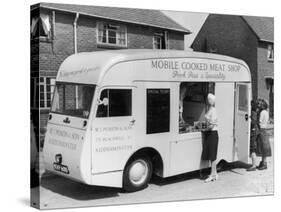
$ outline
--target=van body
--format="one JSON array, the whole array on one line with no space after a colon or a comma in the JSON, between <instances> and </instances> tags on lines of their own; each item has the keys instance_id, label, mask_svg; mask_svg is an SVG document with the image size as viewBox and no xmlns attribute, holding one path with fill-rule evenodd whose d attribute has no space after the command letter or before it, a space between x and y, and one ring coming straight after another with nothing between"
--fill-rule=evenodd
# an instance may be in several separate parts
<instances>
[{"instance_id":1,"label":"van body","mask_svg":"<svg viewBox=\"0 0 281 212\"><path fill-rule=\"evenodd\" d=\"M238 160L248 162L249 158L251 82L250 68L243 61L222 55L172 50L114 50L100 52L80 53L69 56L61 65L58 72L43 150L46 169L55 173L87 184L114 187L123 187L127 190L134 191L145 187L153 173L164 178L208 167L209 164L201 160L203 134L198 126L203 121L206 110L206 97L208 93L214 93L216 97L216 108L218 116L218 125L219 143L217 156L219 161L223 159L229 162Z\"/></svg>"}]
</instances>

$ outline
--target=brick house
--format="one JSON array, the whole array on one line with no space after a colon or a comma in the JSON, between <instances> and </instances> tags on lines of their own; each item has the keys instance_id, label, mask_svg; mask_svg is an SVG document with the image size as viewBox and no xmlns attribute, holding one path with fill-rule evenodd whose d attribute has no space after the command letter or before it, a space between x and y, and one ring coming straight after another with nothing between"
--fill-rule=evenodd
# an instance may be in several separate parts
<instances>
[{"instance_id":1,"label":"brick house","mask_svg":"<svg viewBox=\"0 0 281 212\"><path fill-rule=\"evenodd\" d=\"M190 31L184 28L166 16L161 11L153 10L104 7L77 5L48 3L41 3L31 6L31 109L32 119L35 126L40 126L40 135L44 134L51 102L52 94L54 88L55 78L60 65L67 56L79 52L98 51L112 49L133 49L137 48L144 49L171 49L184 50L184 35L189 34Z\"/></svg>"},{"instance_id":2,"label":"brick house","mask_svg":"<svg viewBox=\"0 0 281 212\"><path fill-rule=\"evenodd\" d=\"M274 88L273 84L274 80L274 33L273 18L263 17L238 16L230 15L226 15L210 14L193 42L191 47L196 51L209 52L227 55L244 60L248 65L251 71L252 79L253 98L261 97L268 100L270 105L270 116L273 117L273 100Z\"/></svg>"}]
</instances>

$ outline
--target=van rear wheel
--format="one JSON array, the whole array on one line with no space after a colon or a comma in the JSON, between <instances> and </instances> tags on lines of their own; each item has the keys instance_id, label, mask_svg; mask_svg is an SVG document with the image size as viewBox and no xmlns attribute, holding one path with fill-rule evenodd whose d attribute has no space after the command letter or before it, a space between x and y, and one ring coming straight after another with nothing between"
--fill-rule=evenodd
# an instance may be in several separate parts
<instances>
[{"instance_id":1,"label":"van rear wheel","mask_svg":"<svg viewBox=\"0 0 281 212\"><path fill-rule=\"evenodd\" d=\"M150 181L152 173L152 164L150 158L144 156L142 157L137 157L133 159L129 162L125 168L123 176L123 189L128 192L132 192L136 191L141 190L147 187L149 181Z\"/></svg>"}]
</instances>

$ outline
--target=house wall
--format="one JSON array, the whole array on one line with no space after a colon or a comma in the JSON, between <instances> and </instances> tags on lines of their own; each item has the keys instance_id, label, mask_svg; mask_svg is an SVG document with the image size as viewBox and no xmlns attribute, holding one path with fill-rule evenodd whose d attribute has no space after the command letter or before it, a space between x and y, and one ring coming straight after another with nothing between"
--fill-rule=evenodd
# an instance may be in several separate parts
<instances>
[{"instance_id":1,"label":"house wall","mask_svg":"<svg viewBox=\"0 0 281 212\"><path fill-rule=\"evenodd\" d=\"M258 84L258 88L257 93L258 91L258 97L265 99L267 99L270 105L270 115L273 116L273 97L274 89L273 87L271 91L269 84L266 81L265 77L267 76L274 77L274 65L273 61L269 61L267 57L268 51L268 44L270 43L264 42L259 42L258 49L258 73L257 78Z\"/></svg>"},{"instance_id":2,"label":"house wall","mask_svg":"<svg viewBox=\"0 0 281 212\"><path fill-rule=\"evenodd\" d=\"M53 28L53 37L49 40L40 40L36 45L34 41L31 43L32 65L31 71L39 71L40 76L46 76L55 78L60 65L69 55L74 54L74 28L73 23L75 19L75 14L66 12L56 11L53 17L53 11L40 8L40 13L47 13L51 16L51 20L54 25ZM77 52L83 52L98 51L111 49L113 48L105 45L97 45L97 21L105 21L104 19L100 19L83 15L80 15L77 24ZM152 27L132 24L126 24L116 21L109 21L110 23L126 25L127 29L127 48L130 49L140 48L153 49L153 34L159 32L164 32L164 30ZM184 34L179 32L169 31L169 48L183 50L184 48ZM47 124L49 109L40 109L40 123L41 133L44 134L46 124Z\"/></svg>"},{"instance_id":3,"label":"house wall","mask_svg":"<svg viewBox=\"0 0 281 212\"><path fill-rule=\"evenodd\" d=\"M230 56L244 60L248 65L251 71L252 79L252 84L253 96L255 99L258 95L257 91L258 91L257 73L258 67L257 56L258 52L257 51L258 41L256 36L243 19L239 16L225 15L220 15L213 14L209 15L194 41L192 47L195 51L212 52L216 53Z\"/></svg>"},{"instance_id":4,"label":"house wall","mask_svg":"<svg viewBox=\"0 0 281 212\"><path fill-rule=\"evenodd\" d=\"M66 57L74 53L74 39L73 24L75 17L75 15L71 13L67 13L56 11L55 13L54 40L47 42L40 42L40 71L43 72L58 71L59 66ZM98 51L101 50L116 49L116 48L103 45L103 46L97 44L97 33L96 24L99 19L91 17L80 15L77 24L77 46L78 52ZM110 23L127 25L127 41L128 39L127 49L142 48L153 49L153 33L162 32L165 30L151 27L131 24L126 24L115 21L110 21ZM169 31L169 48L183 50L184 48L184 33ZM51 73L52 75L56 73Z\"/></svg>"}]
</instances>

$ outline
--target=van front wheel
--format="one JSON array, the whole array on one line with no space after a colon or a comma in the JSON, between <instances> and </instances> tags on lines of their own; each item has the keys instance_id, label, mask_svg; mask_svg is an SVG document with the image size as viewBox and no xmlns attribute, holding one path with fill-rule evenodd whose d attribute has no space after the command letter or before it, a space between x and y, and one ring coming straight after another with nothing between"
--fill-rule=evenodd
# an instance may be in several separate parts
<instances>
[{"instance_id":1,"label":"van front wheel","mask_svg":"<svg viewBox=\"0 0 281 212\"><path fill-rule=\"evenodd\" d=\"M123 176L123 189L128 192L132 192L136 191L141 190L147 187L149 181L150 181L152 173L152 165L151 160L147 157L138 157L133 159L129 162L125 168Z\"/></svg>"}]
</instances>

